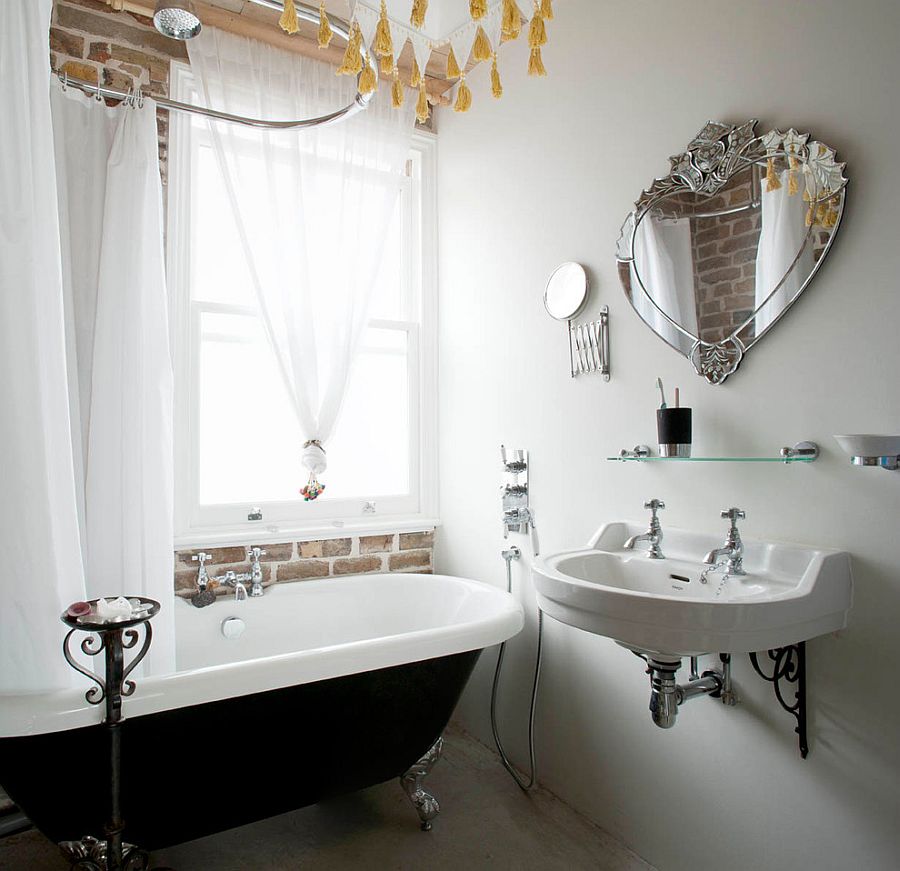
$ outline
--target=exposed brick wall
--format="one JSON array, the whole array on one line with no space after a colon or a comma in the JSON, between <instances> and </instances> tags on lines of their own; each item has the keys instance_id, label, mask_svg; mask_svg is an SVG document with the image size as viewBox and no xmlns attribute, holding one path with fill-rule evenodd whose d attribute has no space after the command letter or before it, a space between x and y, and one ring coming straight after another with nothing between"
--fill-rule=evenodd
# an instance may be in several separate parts
<instances>
[{"instance_id":1,"label":"exposed brick wall","mask_svg":"<svg viewBox=\"0 0 900 871\"><path fill-rule=\"evenodd\" d=\"M695 266L694 275L699 333L705 342L721 341L749 317L755 307L755 265L761 225L761 210L757 207L735 213L706 218L691 219L692 248ZM747 173L746 180L708 201L703 201L703 211L714 211L751 203L750 177Z\"/></svg>"},{"instance_id":2,"label":"exposed brick wall","mask_svg":"<svg viewBox=\"0 0 900 871\"><path fill-rule=\"evenodd\" d=\"M112 11L102 0L55 0L50 33L50 63L53 71L125 91L130 87L143 89L145 93L160 96L169 96L169 65L171 60L188 60L184 43L163 36L156 31L150 19L133 13ZM157 114L161 176L166 183L168 134L168 113L161 110Z\"/></svg>"},{"instance_id":3,"label":"exposed brick wall","mask_svg":"<svg viewBox=\"0 0 900 871\"><path fill-rule=\"evenodd\" d=\"M390 572L432 573L434 531L289 542L261 546L267 553L260 559L264 585L355 574ZM175 552L175 594L187 599L197 591L198 562L192 562L191 557L203 551L212 555L206 566L211 578L230 570L239 573L249 572L248 548L244 546L224 546ZM219 585L215 590L218 595L228 595L232 590Z\"/></svg>"}]
</instances>

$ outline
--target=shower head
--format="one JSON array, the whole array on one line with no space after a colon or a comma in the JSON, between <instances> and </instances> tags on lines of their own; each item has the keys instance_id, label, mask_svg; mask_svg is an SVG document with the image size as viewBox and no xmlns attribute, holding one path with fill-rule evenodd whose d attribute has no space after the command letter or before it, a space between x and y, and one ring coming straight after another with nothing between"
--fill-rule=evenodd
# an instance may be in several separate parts
<instances>
[{"instance_id":1,"label":"shower head","mask_svg":"<svg viewBox=\"0 0 900 871\"><path fill-rule=\"evenodd\" d=\"M155 28L165 36L179 40L188 40L197 36L201 29L201 22L195 10L192 0L156 0L153 18Z\"/></svg>"}]
</instances>

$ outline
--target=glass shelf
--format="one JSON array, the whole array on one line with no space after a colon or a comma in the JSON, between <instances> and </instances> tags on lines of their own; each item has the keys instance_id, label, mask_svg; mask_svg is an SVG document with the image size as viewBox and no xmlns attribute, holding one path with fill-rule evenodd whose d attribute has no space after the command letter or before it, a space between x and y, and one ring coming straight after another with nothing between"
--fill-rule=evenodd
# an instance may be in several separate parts
<instances>
[{"instance_id":1,"label":"glass shelf","mask_svg":"<svg viewBox=\"0 0 900 871\"><path fill-rule=\"evenodd\" d=\"M607 457L607 461L632 462L715 463L778 463L785 464L814 462L819 456L818 446L814 442L802 441L791 447L782 447L778 456L743 457L711 456L696 456L686 457L654 455L648 445L637 445L631 451L622 450L618 456Z\"/></svg>"},{"instance_id":2,"label":"glass shelf","mask_svg":"<svg viewBox=\"0 0 900 871\"><path fill-rule=\"evenodd\" d=\"M648 456L644 457L632 456L613 456L606 458L610 461L629 462L690 462L747 463L780 463L784 464L801 463L810 463L815 461L816 457L810 456L788 457L674 457Z\"/></svg>"}]
</instances>

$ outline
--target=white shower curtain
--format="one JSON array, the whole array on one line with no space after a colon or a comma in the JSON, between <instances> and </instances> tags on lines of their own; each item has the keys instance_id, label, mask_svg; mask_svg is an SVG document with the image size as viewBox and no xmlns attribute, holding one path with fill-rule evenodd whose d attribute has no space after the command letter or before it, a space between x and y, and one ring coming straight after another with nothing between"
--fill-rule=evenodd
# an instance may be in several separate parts
<instances>
[{"instance_id":1,"label":"white shower curtain","mask_svg":"<svg viewBox=\"0 0 900 871\"><path fill-rule=\"evenodd\" d=\"M755 332L759 337L796 295L813 268L814 254L805 220L808 205L799 193L790 196L787 170L781 174L781 188L762 193L761 218L761 231L756 262L755 307L765 306L755 315ZM782 284L775 290L796 259L797 263Z\"/></svg>"},{"instance_id":2,"label":"white shower curtain","mask_svg":"<svg viewBox=\"0 0 900 871\"><path fill-rule=\"evenodd\" d=\"M162 673L174 670L173 585L173 378L168 337L168 322L162 234L163 214L159 171L155 103L148 99L143 107L109 107L53 80L50 88L56 156L73 443L87 596L144 595L161 601L164 607L153 623L154 641L146 662L147 673Z\"/></svg>"},{"instance_id":3,"label":"white shower curtain","mask_svg":"<svg viewBox=\"0 0 900 871\"><path fill-rule=\"evenodd\" d=\"M6 558L0 577L0 693L62 688L74 682L75 675L63 661L60 645L64 628L58 618L64 606L85 596L79 538L67 393L63 305L52 131L48 92L50 75L47 48L51 0L2 0L0 8L0 118L4 119L0 140L0 418L0 475L3 497L0 501L0 549Z\"/></svg>"},{"instance_id":4,"label":"white shower curtain","mask_svg":"<svg viewBox=\"0 0 900 871\"><path fill-rule=\"evenodd\" d=\"M326 443L334 431L353 362L367 322L370 298L381 258L385 232L399 200L414 124L414 100L408 97L402 110L393 109L385 87L368 109L337 125L300 131L262 132L210 121L213 143L223 173L267 333L304 436ZM332 66L229 33L206 28L186 45L203 104L232 113L273 119L301 118L322 114L349 103L356 93L355 77L335 76Z\"/></svg>"},{"instance_id":5,"label":"white shower curtain","mask_svg":"<svg viewBox=\"0 0 900 871\"><path fill-rule=\"evenodd\" d=\"M689 353L694 342L682 334L664 317L663 312L695 336L699 336L695 298L690 220L657 220L649 213L638 223L634 247L635 267L643 285L653 293L655 305L639 287L633 288L633 304L641 316L654 331L685 353Z\"/></svg>"}]
</instances>

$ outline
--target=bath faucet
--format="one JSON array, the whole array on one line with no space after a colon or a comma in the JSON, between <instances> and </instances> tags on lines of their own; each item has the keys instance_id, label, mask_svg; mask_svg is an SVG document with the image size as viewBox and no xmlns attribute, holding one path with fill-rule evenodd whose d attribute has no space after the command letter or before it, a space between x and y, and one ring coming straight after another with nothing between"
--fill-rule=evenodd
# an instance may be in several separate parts
<instances>
[{"instance_id":1,"label":"bath faucet","mask_svg":"<svg viewBox=\"0 0 900 871\"><path fill-rule=\"evenodd\" d=\"M211 558L211 554L203 552L201 552L191 557L192 561L199 561L197 584L198 582L198 588L201 593L205 591L209 580L209 576L205 564L207 560Z\"/></svg>"},{"instance_id":2,"label":"bath faucet","mask_svg":"<svg viewBox=\"0 0 900 871\"><path fill-rule=\"evenodd\" d=\"M658 510L665 509L665 503L656 498L644 503L644 508L651 510L651 519L647 533L635 535L627 539L622 547L627 550L633 550L636 543L646 541L650 545L647 555L649 559L665 559L661 549L661 543L663 539L663 533L657 514Z\"/></svg>"},{"instance_id":3,"label":"bath faucet","mask_svg":"<svg viewBox=\"0 0 900 871\"><path fill-rule=\"evenodd\" d=\"M266 551L258 547L250 547L251 576L251 584L250 597L259 597L263 595L263 578L260 563L260 556L266 555Z\"/></svg>"},{"instance_id":4,"label":"bath faucet","mask_svg":"<svg viewBox=\"0 0 900 871\"><path fill-rule=\"evenodd\" d=\"M244 582L252 579L252 573L239 573L229 570L223 575L212 578L215 581L229 587L234 587L235 592L234 599L237 602L246 600L248 593Z\"/></svg>"},{"instance_id":5,"label":"bath faucet","mask_svg":"<svg viewBox=\"0 0 900 871\"><path fill-rule=\"evenodd\" d=\"M705 555L703 562L708 565L716 565L721 557L725 559L726 572L731 575L746 575L742 563L744 550L737 524L738 519L745 519L746 515L745 511L734 507L730 509L721 511L721 518L730 520L730 525L724 546L712 550Z\"/></svg>"}]
</instances>

